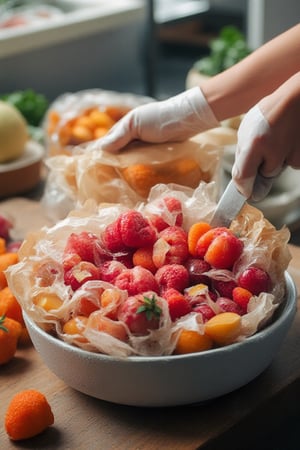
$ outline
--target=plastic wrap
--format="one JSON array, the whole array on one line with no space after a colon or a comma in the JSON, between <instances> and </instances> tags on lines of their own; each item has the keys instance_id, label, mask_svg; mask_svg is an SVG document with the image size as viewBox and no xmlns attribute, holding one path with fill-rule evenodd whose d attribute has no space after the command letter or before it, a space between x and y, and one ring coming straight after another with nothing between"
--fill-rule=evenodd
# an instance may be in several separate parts
<instances>
[{"instance_id":1,"label":"plastic wrap","mask_svg":"<svg viewBox=\"0 0 300 450\"><path fill-rule=\"evenodd\" d=\"M167 184L174 183L195 189L201 181L210 182L215 181L215 197L217 199L221 185L221 167L222 147L206 142L202 144L203 136L198 135L191 139L181 143L149 144L138 142L131 143L127 148L118 154L112 154L102 151L98 141L94 141L83 148L79 147L74 151L72 156L62 155L50 158L46 162L49 172L42 203L48 216L54 220L63 218L71 209L79 206L89 199L93 199L99 204L104 202L113 203L121 203L132 207L139 201L145 201L152 187L157 184Z\"/></svg>"},{"instance_id":2,"label":"plastic wrap","mask_svg":"<svg viewBox=\"0 0 300 450\"><path fill-rule=\"evenodd\" d=\"M85 90L72 93L66 93L58 97L50 106L46 114L43 126L46 139L46 145L49 156L53 156L61 154L71 155L75 146L86 143L101 137L123 116L130 110L142 104L148 103L153 100L152 98L128 93L122 93L97 89Z\"/></svg>"},{"instance_id":3,"label":"plastic wrap","mask_svg":"<svg viewBox=\"0 0 300 450\"><path fill-rule=\"evenodd\" d=\"M203 333L203 322L201 313L193 312L174 322L170 320L166 299L157 296L162 312L159 327L143 336L136 336L127 329L125 324L119 323L128 336L126 342L100 330L94 325L101 319L109 322L109 308L99 308L99 293L114 286L100 280L89 280L74 292L64 281L64 251L67 240L71 233L86 231L100 236L107 225L111 223L123 212L128 210L127 206L116 204L97 205L94 201L90 200L81 208L70 213L68 217L51 227L45 227L34 233L29 234L19 251L20 263L10 267L6 273L9 286L28 315L42 327L68 342L89 350L116 356L141 355L172 355L180 329L191 329ZM238 233L244 244L244 252L234 266L232 276L237 277L243 268L252 264L257 264L269 273L272 283L272 291L253 296L249 303L247 313L242 316L240 334L234 338L234 342L242 340L255 333L270 321L274 312L285 297L285 287L284 274L291 257L287 245L290 235L287 227L277 231L262 215L258 210L246 204L239 216L232 223L232 230ZM147 218L157 210L157 202L169 195L182 202L183 228L187 231L194 222L209 221L215 208L214 193L214 183L200 183L199 187L195 190L178 186L157 185L151 190L148 202L138 203L135 208ZM81 335L73 335L64 333L61 326L76 313L81 298L89 298L98 308L95 312L91 313L84 331L84 343ZM53 294L62 300L62 305L47 311L35 303L36 298L46 294ZM228 270L212 270L209 276L227 279ZM175 216L168 218L168 214L162 210L161 215L171 226ZM123 289L118 297L122 300L129 295Z\"/></svg>"}]
</instances>

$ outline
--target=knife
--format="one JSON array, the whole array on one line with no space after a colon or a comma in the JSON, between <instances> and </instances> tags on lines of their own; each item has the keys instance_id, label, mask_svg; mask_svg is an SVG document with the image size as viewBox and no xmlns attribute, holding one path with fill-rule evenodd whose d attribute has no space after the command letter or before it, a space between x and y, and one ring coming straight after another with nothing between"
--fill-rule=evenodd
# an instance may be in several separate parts
<instances>
[{"instance_id":1,"label":"knife","mask_svg":"<svg viewBox=\"0 0 300 450\"><path fill-rule=\"evenodd\" d=\"M238 215L244 204L247 200L247 198L239 192L233 180L231 179L221 197L217 205L210 223L212 227L229 227L234 218ZM255 178L251 200L258 201L264 198L270 192L274 179L275 178L266 178L259 174Z\"/></svg>"},{"instance_id":2,"label":"knife","mask_svg":"<svg viewBox=\"0 0 300 450\"><path fill-rule=\"evenodd\" d=\"M233 219L237 216L247 199L247 198L238 191L233 180L231 180L228 184L219 201L210 223L211 227L229 227Z\"/></svg>"}]
</instances>

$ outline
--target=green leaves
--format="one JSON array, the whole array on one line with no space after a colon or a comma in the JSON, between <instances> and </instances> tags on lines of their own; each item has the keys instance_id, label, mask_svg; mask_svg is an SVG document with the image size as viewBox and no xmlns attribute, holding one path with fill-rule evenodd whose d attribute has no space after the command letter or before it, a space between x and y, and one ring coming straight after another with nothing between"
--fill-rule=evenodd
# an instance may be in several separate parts
<instances>
[{"instance_id":1,"label":"green leaves","mask_svg":"<svg viewBox=\"0 0 300 450\"><path fill-rule=\"evenodd\" d=\"M215 75L225 70L240 61L252 52L247 45L244 35L234 26L227 26L221 30L218 38L214 39L210 42L210 55L201 59L195 63L194 67L197 71L209 76Z\"/></svg>"},{"instance_id":2,"label":"green leaves","mask_svg":"<svg viewBox=\"0 0 300 450\"><path fill-rule=\"evenodd\" d=\"M0 318L0 330L5 331L3 332L8 332L8 330L3 324L5 320L5 315L2 315Z\"/></svg>"},{"instance_id":3,"label":"green leaves","mask_svg":"<svg viewBox=\"0 0 300 450\"><path fill-rule=\"evenodd\" d=\"M144 304L140 306L137 310L138 315L139 314L144 312L148 321L152 320L154 318L159 318L162 312L162 310L157 304L157 299L154 294L151 298L144 296Z\"/></svg>"},{"instance_id":4,"label":"green leaves","mask_svg":"<svg viewBox=\"0 0 300 450\"><path fill-rule=\"evenodd\" d=\"M47 110L48 106L48 101L44 95L37 93L31 89L28 89L23 91L16 91L12 93L1 95L1 100L5 101L16 107L21 113L24 117L29 125L34 126L34 127L39 126Z\"/></svg>"}]
</instances>

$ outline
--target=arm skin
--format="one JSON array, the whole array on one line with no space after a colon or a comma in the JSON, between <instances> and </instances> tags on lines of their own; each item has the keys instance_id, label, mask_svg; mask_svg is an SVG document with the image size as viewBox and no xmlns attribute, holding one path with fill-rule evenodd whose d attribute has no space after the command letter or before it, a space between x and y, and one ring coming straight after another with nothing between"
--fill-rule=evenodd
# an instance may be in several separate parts
<instances>
[{"instance_id":1,"label":"arm skin","mask_svg":"<svg viewBox=\"0 0 300 450\"><path fill-rule=\"evenodd\" d=\"M201 88L208 102L216 117L219 121L245 113L255 104L264 97L270 94L293 75L300 71L300 23L270 41L252 53L242 61L232 67L208 80L201 84Z\"/></svg>"}]
</instances>

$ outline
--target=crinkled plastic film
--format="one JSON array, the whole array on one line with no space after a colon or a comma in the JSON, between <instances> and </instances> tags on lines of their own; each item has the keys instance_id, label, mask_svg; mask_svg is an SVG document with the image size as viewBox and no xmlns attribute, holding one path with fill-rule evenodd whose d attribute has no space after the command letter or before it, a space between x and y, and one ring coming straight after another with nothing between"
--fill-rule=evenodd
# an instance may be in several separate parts
<instances>
[{"instance_id":1,"label":"crinkled plastic film","mask_svg":"<svg viewBox=\"0 0 300 450\"><path fill-rule=\"evenodd\" d=\"M84 147L78 147L72 156L61 155L50 158L45 162L49 169L49 173L42 202L49 217L55 220L65 217L72 206L77 207L89 199L93 199L99 204L105 202L121 203L133 207L137 202L146 200L152 187L157 184L168 184L173 183L195 189L201 181L210 182L215 181L215 198L217 198L221 186L221 166L222 148L208 143L201 144L202 135L198 135L187 141L179 143L149 144L135 142L131 144L123 151L116 155L103 152L99 142L95 141Z\"/></svg>"},{"instance_id":2,"label":"crinkled plastic film","mask_svg":"<svg viewBox=\"0 0 300 450\"><path fill-rule=\"evenodd\" d=\"M127 330L129 338L126 343L94 327L98 315L106 316L108 311L100 309L90 314L84 334L87 342L82 342L82 335L67 335L62 332L62 324L75 313L79 299L88 296L96 305L99 301L98 294L108 287L109 283L97 280L89 281L74 292L64 284L63 273L63 253L67 238L73 232L88 231L99 235L106 226L117 218L120 213L128 210L126 206L118 204L98 204L92 200L85 203L83 207L70 213L65 219L60 221L52 227L45 227L38 231L29 235L20 249L20 262L10 267L6 273L10 288L28 315L42 327L69 343L93 351L121 357L132 355L169 355L174 351L176 340L181 329L191 329L203 333L203 323L201 314L193 312L173 323L170 319L166 300L158 296L158 301L162 311L159 328L144 336L134 336ZM273 282L272 293L262 293L257 297L252 297L248 306L248 312L242 316L242 325L240 334L234 341L240 341L253 334L271 321L274 312L285 297L285 287L284 274L291 258L287 245L290 235L287 228L276 230L262 215L257 209L246 204L241 213L233 223L231 227L234 232L238 233L244 244L243 256L236 263L233 269L235 277L246 266L257 264L268 272ZM157 202L165 196L172 196L181 201L184 218L183 228L187 231L192 223L203 220L209 221L215 208L214 193L214 183L201 183L196 190L174 185L157 185L151 190L148 202L139 202L135 208L147 216L157 210ZM56 294L63 302L59 308L47 311L33 302L38 295L48 292ZM227 271L212 271L212 276L227 276ZM126 297L126 291L122 291L122 295ZM46 282L50 275L51 282ZM169 220L166 213L164 219Z\"/></svg>"}]
</instances>

